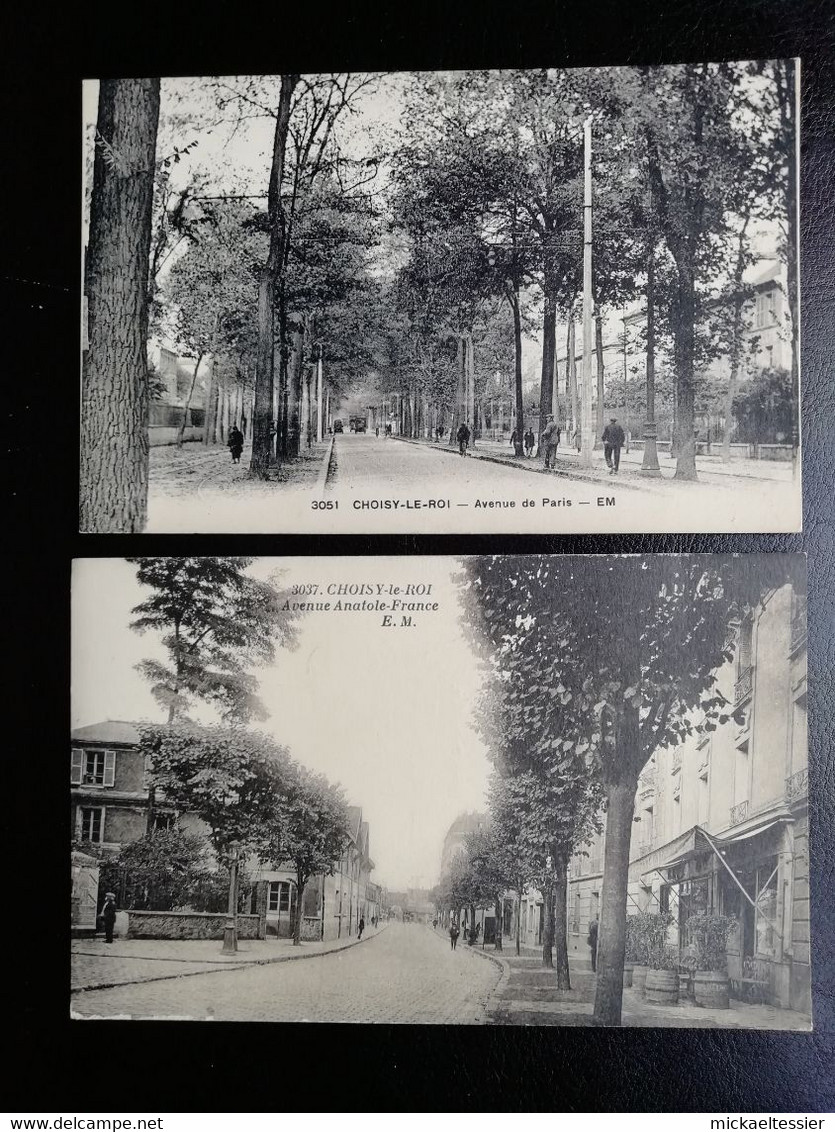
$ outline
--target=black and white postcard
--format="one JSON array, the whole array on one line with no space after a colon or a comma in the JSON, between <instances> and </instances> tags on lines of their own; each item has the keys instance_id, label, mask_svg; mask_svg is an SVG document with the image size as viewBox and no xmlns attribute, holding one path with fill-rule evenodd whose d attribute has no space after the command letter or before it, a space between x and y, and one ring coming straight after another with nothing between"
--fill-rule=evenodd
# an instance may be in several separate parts
<instances>
[{"instance_id":1,"label":"black and white postcard","mask_svg":"<svg viewBox=\"0 0 835 1132\"><path fill-rule=\"evenodd\" d=\"M789 532L801 530L798 241L799 61L779 59L729 63L530 70L299 74L87 81L83 89L85 174L80 527L91 533L506 533Z\"/></svg>"},{"instance_id":2,"label":"black and white postcard","mask_svg":"<svg viewBox=\"0 0 835 1132\"><path fill-rule=\"evenodd\" d=\"M76 559L73 577L73 726L68 747L73 830L72 1014L74 1018L809 1030L811 1026L805 557L801 555L661 555Z\"/></svg>"}]
</instances>

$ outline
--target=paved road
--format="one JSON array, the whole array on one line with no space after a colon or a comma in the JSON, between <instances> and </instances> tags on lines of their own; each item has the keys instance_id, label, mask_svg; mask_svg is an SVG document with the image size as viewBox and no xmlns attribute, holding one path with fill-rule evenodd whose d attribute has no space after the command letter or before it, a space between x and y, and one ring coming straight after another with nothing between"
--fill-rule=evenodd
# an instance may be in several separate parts
<instances>
[{"instance_id":1,"label":"paved road","mask_svg":"<svg viewBox=\"0 0 835 1132\"><path fill-rule=\"evenodd\" d=\"M423 925L391 923L384 931L343 952L304 960L79 993L72 997L72 1010L78 1016L162 1017L243 1021L299 1021L474 1024L486 1021L485 1003L501 976L498 965L461 947L453 953L446 940Z\"/></svg>"},{"instance_id":2,"label":"paved road","mask_svg":"<svg viewBox=\"0 0 835 1132\"><path fill-rule=\"evenodd\" d=\"M464 501L480 493L488 498L491 493L506 491L509 497L532 492L537 496L559 477L546 478L538 472L518 469L480 460L440 451L433 447L409 443L396 439L382 439L370 434L340 434L335 441L336 464L335 486L340 491L382 495L406 492L410 495L451 497ZM636 490L651 491L655 485L647 483L625 485ZM530 461L540 467L541 461Z\"/></svg>"}]
</instances>

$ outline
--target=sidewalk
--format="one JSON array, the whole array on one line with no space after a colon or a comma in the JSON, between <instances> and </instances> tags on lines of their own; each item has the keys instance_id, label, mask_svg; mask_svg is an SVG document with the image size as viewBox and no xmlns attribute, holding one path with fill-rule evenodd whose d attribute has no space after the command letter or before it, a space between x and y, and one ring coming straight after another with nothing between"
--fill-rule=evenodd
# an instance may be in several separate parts
<instances>
[{"instance_id":1,"label":"sidewalk","mask_svg":"<svg viewBox=\"0 0 835 1132\"><path fill-rule=\"evenodd\" d=\"M647 490L657 490L659 483L673 480L677 462L664 453L659 454L660 476L650 477L643 475L640 470L643 458L643 451L622 452L618 476L610 476L606 466L602 447L593 451L593 465L591 469L581 467L579 452L561 447L558 450L555 472L545 470L543 456L517 458L506 442L480 439L471 446L468 453L469 457L507 465L522 470L547 475L560 475L586 482L612 483ZM729 465L723 464L719 455L696 456L697 470L701 482L721 483L728 480L747 479L761 482L790 483L792 479L791 465L787 463L733 458ZM458 455L457 446L451 446L445 441L441 442L396 436L395 439Z\"/></svg>"},{"instance_id":2,"label":"sidewalk","mask_svg":"<svg viewBox=\"0 0 835 1132\"><path fill-rule=\"evenodd\" d=\"M384 926L367 929L361 941L354 937L322 942L303 942L296 948L290 939L239 940L237 954L222 955L220 940L139 940L117 939L111 944L98 939L79 939L71 941L71 992L75 992L203 974L249 966L306 959L341 951L365 942L385 930Z\"/></svg>"},{"instance_id":3,"label":"sidewalk","mask_svg":"<svg viewBox=\"0 0 835 1132\"><path fill-rule=\"evenodd\" d=\"M509 941L505 951L496 952L491 946L483 954L504 966L504 974L488 1003L490 1022L495 1025L594 1026L592 1017L596 980L588 959L569 958L571 991L557 991L554 970L541 967L541 949L523 948L520 957L516 956L514 942ZM812 1025L809 1016L790 1010L767 1005L748 1005L732 1000L728 1010L703 1008L688 1002L665 1006L648 1003L631 987L623 991L622 1027L755 1029L789 1031L811 1031ZM480 952L481 948L476 946L471 950Z\"/></svg>"}]
</instances>

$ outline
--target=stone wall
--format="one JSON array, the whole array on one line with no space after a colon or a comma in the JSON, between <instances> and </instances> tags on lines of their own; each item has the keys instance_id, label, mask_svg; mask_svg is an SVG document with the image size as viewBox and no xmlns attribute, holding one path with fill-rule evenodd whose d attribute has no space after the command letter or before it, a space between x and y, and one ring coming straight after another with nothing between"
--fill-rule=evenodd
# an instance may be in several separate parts
<instances>
[{"instance_id":1,"label":"stone wall","mask_svg":"<svg viewBox=\"0 0 835 1132\"><path fill-rule=\"evenodd\" d=\"M222 939L227 918L226 913L160 912L132 910L127 913L128 919L127 937L134 939ZM257 915L239 914L237 918L238 937L242 939L265 939L263 918Z\"/></svg>"}]
</instances>

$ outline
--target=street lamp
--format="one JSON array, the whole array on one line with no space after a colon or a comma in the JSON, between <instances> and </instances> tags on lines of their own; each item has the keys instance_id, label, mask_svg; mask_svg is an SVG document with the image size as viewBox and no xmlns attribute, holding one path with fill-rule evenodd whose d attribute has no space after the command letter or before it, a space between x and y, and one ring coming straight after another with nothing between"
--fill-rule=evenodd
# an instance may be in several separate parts
<instances>
[{"instance_id":1,"label":"street lamp","mask_svg":"<svg viewBox=\"0 0 835 1132\"><path fill-rule=\"evenodd\" d=\"M237 953L237 882L240 845L238 841L232 841L229 846L230 885L227 918L224 930L222 953Z\"/></svg>"}]
</instances>

